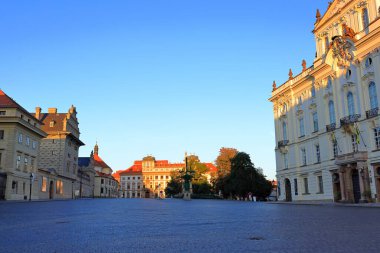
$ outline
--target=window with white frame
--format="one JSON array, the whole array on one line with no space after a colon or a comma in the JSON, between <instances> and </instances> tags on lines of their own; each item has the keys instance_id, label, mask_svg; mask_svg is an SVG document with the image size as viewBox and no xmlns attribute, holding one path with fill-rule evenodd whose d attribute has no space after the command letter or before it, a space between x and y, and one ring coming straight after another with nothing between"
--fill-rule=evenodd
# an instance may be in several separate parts
<instances>
[{"instance_id":1,"label":"window with white frame","mask_svg":"<svg viewBox=\"0 0 380 253\"><path fill-rule=\"evenodd\" d=\"M316 162L319 163L321 162L320 149L320 147L318 143L316 146L315 144L316 158Z\"/></svg>"},{"instance_id":2,"label":"window with white frame","mask_svg":"<svg viewBox=\"0 0 380 253\"><path fill-rule=\"evenodd\" d=\"M314 132L317 132L319 130L318 121L318 116L317 112L315 112L312 114L313 122L313 126Z\"/></svg>"},{"instance_id":3,"label":"window with white frame","mask_svg":"<svg viewBox=\"0 0 380 253\"><path fill-rule=\"evenodd\" d=\"M30 146L30 137L27 136L26 139L26 145L29 146Z\"/></svg>"},{"instance_id":4,"label":"window with white frame","mask_svg":"<svg viewBox=\"0 0 380 253\"><path fill-rule=\"evenodd\" d=\"M307 165L307 155L306 157L307 153L306 155L306 150L305 148L301 148L301 155L302 161L302 165L305 166Z\"/></svg>"},{"instance_id":5,"label":"window with white frame","mask_svg":"<svg viewBox=\"0 0 380 253\"><path fill-rule=\"evenodd\" d=\"M355 114L355 110L354 99L353 94L352 92L348 92L347 97L347 101L349 116L353 116Z\"/></svg>"},{"instance_id":6,"label":"window with white frame","mask_svg":"<svg viewBox=\"0 0 380 253\"><path fill-rule=\"evenodd\" d=\"M23 143L23 136L21 132L18 136L18 143Z\"/></svg>"},{"instance_id":7,"label":"window with white frame","mask_svg":"<svg viewBox=\"0 0 380 253\"><path fill-rule=\"evenodd\" d=\"M288 131L287 130L286 123L284 122L282 122L282 132L283 140L287 140L288 138L288 132L287 134Z\"/></svg>"},{"instance_id":8,"label":"window with white frame","mask_svg":"<svg viewBox=\"0 0 380 253\"><path fill-rule=\"evenodd\" d=\"M375 143L376 149L380 149L380 127L376 127L378 128L374 128L374 133Z\"/></svg>"},{"instance_id":9,"label":"window with white frame","mask_svg":"<svg viewBox=\"0 0 380 253\"><path fill-rule=\"evenodd\" d=\"M300 137L306 136L305 135L304 120L304 118L302 117L300 118L299 119L299 127Z\"/></svg>"},{"instance_id":10,"label":"window with white frame","mask_svg":"<svg viewBox=\"0 0 380 253\"><path fill-rule=\"evenodd\" d=\"M21 164L21 155L17 155L16 162L16 168L19 169Z\"/></svg>"},{"instance_id":11,"label":"window with white frame","mask_svg":"<svg viewBox=\"0 0 380 253\"><path fill-rule=\"evenodd\" d=\"M329 106L329 112L330 124L334 124L336 123L335 110L334 103L331 99L329 102L328 108Z\"/></svg>"},{"instance_id":12,"label":"window with white frame","mask_svg":"<svg viewBox=\"0 0 380 253\"><path fill-rule=\"evenodd\" d=\"M374 81L370 82L369 86L368 86L370 102L370 109L374 109L378 108L378 104L377 95L376 86L374 82L372 82Z\"/></svg>"}]
</instances>

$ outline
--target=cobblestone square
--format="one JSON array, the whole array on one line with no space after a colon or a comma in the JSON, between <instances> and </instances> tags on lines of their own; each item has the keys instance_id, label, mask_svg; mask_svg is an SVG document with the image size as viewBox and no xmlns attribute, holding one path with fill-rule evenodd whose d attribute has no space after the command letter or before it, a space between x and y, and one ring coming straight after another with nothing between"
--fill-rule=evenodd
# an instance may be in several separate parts
<instances>
[{"instance_id":1,"label":"cobblestone square","mask_svg":"<svg viewBox=\"0 0 380 253\"><path fill-rule=\"evenodd\" d=\"M170 199L163 200L139 199L96 199L87 200L17 203L0 203L0 252L55 252L59 253L72 252L377 252L379 245L380 209L351 207L286 205L231 201L216 201L200 200L186 201Z\"/></svg>"}]
</instances>

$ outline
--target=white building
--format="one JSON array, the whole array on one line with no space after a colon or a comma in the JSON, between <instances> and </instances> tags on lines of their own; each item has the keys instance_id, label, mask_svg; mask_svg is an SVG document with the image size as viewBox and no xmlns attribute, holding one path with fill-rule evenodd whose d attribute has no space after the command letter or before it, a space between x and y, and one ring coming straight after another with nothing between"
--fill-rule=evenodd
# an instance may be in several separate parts
<instances>
[{"instance_id":1,"label":"white building","mask_svg":"<svg viewBox=\"0 0 380 253\"><path fill-rule=\"evenodd\" d=\"M279 200L295 201L308 200L318 200L352 202L375 200L380 201L380 119L378 113L380 90L380 0L335 0L330 3L326 12L322 17L317 10L317 18L313 32L316 40L316 57L312 66L307 69L305 60L302 62L303 72L294 77L290 70L289 80L279 87L274 82L271 100L274 109L276 140L276 156Z\"/></svg>"}]
</instances>

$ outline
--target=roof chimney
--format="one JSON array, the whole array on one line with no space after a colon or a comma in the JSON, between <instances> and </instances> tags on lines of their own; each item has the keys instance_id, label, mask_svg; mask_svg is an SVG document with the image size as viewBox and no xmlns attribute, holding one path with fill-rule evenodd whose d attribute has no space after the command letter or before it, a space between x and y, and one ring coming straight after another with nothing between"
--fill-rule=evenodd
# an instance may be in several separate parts
<instances>
[{"instance_id":1,"label":"roof chimney","mask_svg":"<svg viewBox=\"0 0 380 253\"><path fill-rule=\"evenodd\" d=\"M36 107L35 110L35 118L39 120L40 120L41 112L41 108L40 107Z\"/></svg>"},{"instance_id":2,"label":"roof chimney","mask_svg":"<svg viewBox=\"0 0 380 253\"><path fill-rule=\"evenodd\" d=\"M57 114L57 108L48 108L48 113L51 114Z\"/></svg>"}]
</instances>

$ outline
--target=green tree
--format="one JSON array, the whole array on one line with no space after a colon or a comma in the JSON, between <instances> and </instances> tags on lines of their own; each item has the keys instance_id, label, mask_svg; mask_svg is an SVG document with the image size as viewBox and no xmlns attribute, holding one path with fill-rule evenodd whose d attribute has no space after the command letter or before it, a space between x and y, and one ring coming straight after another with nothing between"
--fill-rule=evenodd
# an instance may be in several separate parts
<instances>
[{"instance_id":1,"label":"green tree","mask_svg":"<svg viewBox=\"0 0 380 253\"><path fill-rule=\"evenodd\" d=\"M165 187L165 192L166 196L174 195L178 194L182 192L182 182L180 173L177 171L173 171L171 174L171 179L167 185L166 189Z\"/></svg>"},{"instance_id":2,"label":"green tree","mask_svg":"<svg viewBox=\"0 0 380 253\"><path fill-rule=\"evenodd\" d=\"M235 156L238 152L236 149L232 148L226 148L224 147L219 150L219 154L215 161L216 166L218 169L218 177L224 177L230 174L231 170L231 159L235 157Z\"/></svg>"}]
</instances>

